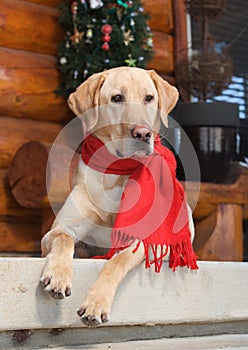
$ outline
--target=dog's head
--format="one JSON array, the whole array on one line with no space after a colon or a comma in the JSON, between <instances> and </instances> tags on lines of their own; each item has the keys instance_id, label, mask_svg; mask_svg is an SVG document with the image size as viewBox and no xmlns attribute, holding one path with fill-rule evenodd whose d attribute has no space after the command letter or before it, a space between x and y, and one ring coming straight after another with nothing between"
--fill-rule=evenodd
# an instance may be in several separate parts
<instances>
[{"instance_id":1,"label":"dog's head","mask_svg":"<svg viewBox=\"0 0 248 350\"><path fill-rule=\"evenodd\" d=\"M88 131L101 140L112 154L119 157L142 156L152 154L154 147L154 139L160 127L161 120L167 127L167 115L172 110L176 103L178 98L178 93L177 89L164 80L153 70L148 71L139 68L121 67L108 70L101 73L94 74L78 87L76 91L69 96L68 103L73 112L85 122Z\"/></svg>"}]
</instances>

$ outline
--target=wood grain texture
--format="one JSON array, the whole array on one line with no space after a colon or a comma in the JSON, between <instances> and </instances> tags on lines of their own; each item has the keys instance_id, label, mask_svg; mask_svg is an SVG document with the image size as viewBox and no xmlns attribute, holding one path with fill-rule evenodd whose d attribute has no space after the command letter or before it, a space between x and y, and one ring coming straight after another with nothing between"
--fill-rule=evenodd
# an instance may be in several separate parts
<instances>
[{"instance_id":1,"label":"wood grain texture","mask_svg":"<svg viewBox=\"0 0 248 350\"><path fill-rule=\"evenodd\" d=\"M195 237L193 243L194 249L197 250L201 249L206 243L213 233L216 227L217 221L217 207L211 214L201 220L195 220Z\"/></svg>"},{"instance_id":2,"label":"wood grain texture","mask_svg":"<svg viewBox=\"0 0 248 350\"><path fill-rule=\"evenodd\" d=\"M28 52L0 48L0 94L1 98L0 115L5 116L9 116L19 118L25 118L57 122L65 122L71 119L73 115L70 111L65 99L56 95L55 91L59 83L59 74L56 68L56 60L51 56L42 55Z\"/></svg>"},{"instance_id":3,"label":"wood grain texture","mask_svg":"<svg viewBox=\"0 0 248 350\"><path fill-rule=\"evenodd\" d=\"M153 38L154 46L153 48L155 52L155 54L151 61L148 62L147 68L150 69L154 69L159 73L165 74L172 75L174 71L174 41L173 37L169 34L157 31L153 31Z\"/></svg>"},{"instance_id":4,"label":"wood grain texture","mask_svg":"<svg viewBox=\"0 0 248 350\"><path fill-rule=\"evenodd\" d=\"M172 0L145 0L143 3L144 8L145 12L149 13L150 14L150 18L148 22L152 30L156 31L160 31L166 33L172 33L174 27L172 11Z\"/></svg>"},{"instance_id":5,"label":"wood grain texture","mask_svg":"<svg viewBox=\"0 0 248 350\"><path fill-rule=\"evenodd\" d=\"M5 117L0 117L0 168L7 168L10 164L15 154L22 144L30 141L37 140L46 143L52 143L55 139L62 129L62 126L59 124L44 122L38 122L26 119L20 120L15 118Z\"/></svg>"},{"instance_id":6,"label":"wood grain texture","mask_svg":"<svg viewBox=\"0 0 248 350\"><path fill-rule=\"evenodd\" d=\"M9 172L9 182L12 194L16 201L22 206L28 208L41 207L45 207L49 206L49 200L50 199L55 206L61 206L70 192L72 179L74 171L77 166L80 155L74 152L66 146L59 145L53 146L53 160L47 165L49 155L52 145L50 144L43 144L37 141L34 141L24 144L18 149L10 165ZM46 196L49 194L49 199Z\"/></svg>"},{"instance_id":7,"label":"wood grain texture","mask_svg":"<svg viewBox=\"0 0 248 350\"><path fill-rule=\"evenodd\" d=\"M1 0L0 23L0 46L22 50L26 50L39 53L55 55L57 50L57 45L63 37L63 34L61 28L58 24L58 13L57 9L40 5L33 3L20 0Z\"/></svg>"},{"instance_id":8,"label":"wood grain texture","mask_svg":"<svg viewBox=\"0 0 248 350\"><path fill-rule=\"evenodd\" d=\"M182 59L187 53L188 44L187 33L188 32L187 28L186 9L184 0L174 0L172 3L172 11L174 22L174 48L175 66L179 65ZM190 98L189 93L183 87L179 86L178 87L180 95L184 102L189 102ZM175 77L177 78L177 71L175 67Z\"/></svg>"},{"instance_id":9,"label":"wood grain texture","mask_svg":"<svg viewBox=\"0 0 248 350\"><path fill-rule=\"evenodd\" d=\"M8 169L0 169L0 222L14 222L18 223L25 222L35 223L37 219L41 217L42 213L40 209L28 209L24 208L17 203L11 193L8 178L9 173Z\"/></svg>"},{"instance_id":10,"label":"wood grain texture","mask_svg":"<svg viewBox=\"0 0 248 350\"><path fill-rule=\"evenodd\" d=\"M61 4L61 0L25 0L25 2L31 2L29 3L39 4L45 6L53 7L57 8Z\"/></svg>"},{"instance_id":11,"label":"wood grain texture","mask_svg":"<svg viewBox=\"0 0 248 350\"><path fill-rule=\"evenodd\" d=\"M217 208L217 222L215 228L211 234L208 240L200 248L196 250L198 257L203 260L214 261L243 261L243 239L242 216L242 208L240 205L230 204L219 204Z\"/></svg>"},{"instance_id":12,"label":"wood grain texture","mask_svg":"<svg viewBox=\"0 0 248 350\"><path fill-rule=\"evenodd\" d=\"M0 252L8 252L39 253L40 251L41 225L40 218L37 218L36 222L34 223L28 221L26 222L0 222Z\"/></svg>"},{"instance_id":13,"label":"wood grain texture","mask_svg":"<svg viewBox=\"0 0 248 350\"><path fill-rule=\"evenodd\" d=\"M218 204L234 204L241 205L243 209L248 203L248 169L239 166L239 174L235 182L231 184L223 184L201 183L199 196L198 200L197 205L194 211L194 214L197 219L201 219L209 215L216 209ZM190 204L195 198L195 194L198 189L199 184L192 182L187 182L187 197Z\"/></svg>"}]
</instances>

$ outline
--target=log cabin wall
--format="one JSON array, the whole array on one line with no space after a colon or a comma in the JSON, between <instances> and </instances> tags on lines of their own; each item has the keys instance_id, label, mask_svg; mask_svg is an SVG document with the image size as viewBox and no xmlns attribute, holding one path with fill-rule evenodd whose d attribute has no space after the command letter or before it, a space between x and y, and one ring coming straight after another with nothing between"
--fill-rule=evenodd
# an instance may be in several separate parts
<instances>
[{"instance_id":1,"label":"log cabin wall","mask_svg":"<svg viewBox=\"0 0 248 350\"><path fill-rule=\"evenodd\" d=\"M30 141L39 141L43 143L52 143L64 125L73 117L67 106L65 99L56 96L54 92L58 85L59 74L56 68L56 55L57 45L61 40L63 33L57 21L59 13L57 8L61 0L1 0L0 23L0 173L0 252L40 252L40 235L42 223L42 208L24 208L16 202L11 193L8 181L9 167L18 149L24 144ZM147 68L156 70L163 76L174 76L174 49L172 0L145 0L144 4L145 10L151 13L149 23L154 35L153 39L155 55Z\"/></svg>"}]
</instances>

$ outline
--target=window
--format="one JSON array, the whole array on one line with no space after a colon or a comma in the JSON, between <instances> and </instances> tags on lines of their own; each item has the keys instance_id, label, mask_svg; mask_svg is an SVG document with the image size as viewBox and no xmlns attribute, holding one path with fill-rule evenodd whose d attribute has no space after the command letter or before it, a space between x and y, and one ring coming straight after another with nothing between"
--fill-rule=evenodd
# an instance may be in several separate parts
<instances>
[{"instance_id":1,"label":"window","mask_svg":"<svg viewBox=\"0 0 248 350\"><path fill-rule=\"evenodd\" d=\"M247 0L227 0L224 11L221 15L212 21L209 22L209 28L210 32L214 37L218 45L220 50L222 46L227 45L229 53L233 62L234 68L232 81L227 89L223 91L221 95L214 98L216 100L226 101L239 104L240 117L243 121L248 123L248 13ZM194 44L197 40L197 36L199 32L198 24L192 21L192 45L194 50Z\"/></svg>"}]
</instances>

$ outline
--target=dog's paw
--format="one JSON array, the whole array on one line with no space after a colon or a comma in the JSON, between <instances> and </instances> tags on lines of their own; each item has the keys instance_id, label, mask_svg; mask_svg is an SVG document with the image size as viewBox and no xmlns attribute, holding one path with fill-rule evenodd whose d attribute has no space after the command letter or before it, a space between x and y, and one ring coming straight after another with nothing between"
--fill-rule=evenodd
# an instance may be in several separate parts
<instances>
[{"instance_id":1,"label":"dog's paw","mask_svg":"<svg viewBox=\"0 0 248 350\"><path fill-rule=\"evenodd\" d=\"M42 275L40 279L40 283L44 289L44 291L50 295L55 299L62 299L71 295L71 285L72 273L72 269L67 266L55 266L51 266L51 264L47 264L44 269L42 273Z\"/></svg>"},{"instance_id":2,"label":"dog's paw","mask_svg":"<svg viewBox=\"0 0 248 350\"><path fill-rule=\"evenodd\" d=\"M104 295L104 293L95 293L91 291L86 297L84 302L81 307L77 310L77 313L81 319L82 322L87 326L92 327L100 325L109 321L110 317L110 311L112 300L108 295Z\"/></svg>"}]
</instances>

